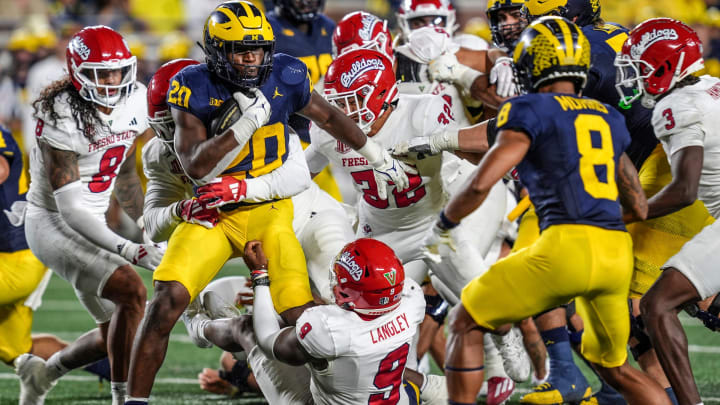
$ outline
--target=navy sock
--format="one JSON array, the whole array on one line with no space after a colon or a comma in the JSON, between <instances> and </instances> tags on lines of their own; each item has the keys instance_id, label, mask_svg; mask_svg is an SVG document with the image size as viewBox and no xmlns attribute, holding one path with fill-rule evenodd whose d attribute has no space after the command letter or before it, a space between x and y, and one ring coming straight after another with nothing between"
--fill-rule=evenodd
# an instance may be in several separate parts
<instances>
[{"instance_id":1,"label":"navy sock","mask_svg":"<svg viewBox=\"0 0 720 405\"><path fill-rule=\"evenodd\" d=\"M540 332L541 336L546 346L552 369L554 362L573 362L572 351L569 340L567 328L564 326Z\"/></svg>"},{"instance_id":2,"label":"navy sock","mask_svg":"<svg viewBox=\"0 0 720 405\"><path fill-rule=\"evenodd\" d=\"M99 376L101 380L104 379L110 381L111 378L110 373L110 369L109 358L107 357L103 359L84 367L84 370L95 375Z\"/></svg>"},{"instance_id":3,"label":"navy sock","mask_svg":"<svg viewBox=\"0 0 720 405\"><path fill-rule=\"evenodd\" d=\"M679 405L679 404L673 389L672 387L667 387L669 388L665 388L665 390L673 405Z\"/></svg>"},{"instance_id":4,"label":"navy sock","mask_svg":"<svg viewBox=\"0 0 720 405\"><path fill-rule=\"evenodd\" d=\"M148 405L148 402L144 401L126 401L124 405Z\"/></svg>"}]
</instances>

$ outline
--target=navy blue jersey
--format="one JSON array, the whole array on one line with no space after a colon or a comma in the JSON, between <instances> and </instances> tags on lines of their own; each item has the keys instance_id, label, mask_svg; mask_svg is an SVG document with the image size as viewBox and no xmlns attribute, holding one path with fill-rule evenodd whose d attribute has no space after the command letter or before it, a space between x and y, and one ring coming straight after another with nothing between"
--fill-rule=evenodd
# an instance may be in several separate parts
<instances>
[{"instance_id":1,"label":"navy blue jersey","mask_svg":"<svg viewBox=\"0 0 720 405\"><path fill-rule=\"evenodd\" d=\"M651 122L652 110L643 107L639 102L623 107L619 105L620 98L615 86L616 76L615 58L628 36L628 30L620 25L609 23L600 26L588 25L582 28L591 46L591 65L588 77L588 82L582 95L595 99L612 106L623 114L632 139L631 143L626 152L633 163L638 169L655 148L658 143Z\"/></svg>"},{"instance_id":2,"label":"navy blue jersey","mask_svg":"<svg viewBox=\"0 0 720 405\"><path fill-rule=\"evenodd\" d=\"M536 209L541 230L556 224L581 224L592 225L608 229L624 230L617 190L615 172L620 156L630 143L630 136L625 126L624 118L620 113L604 104L592 99L557 93L534 93L518 97L504 103L498 113L497 122L498 130L513 129L526 133L532 142L528 153L517 167L521 182L527 187L530 198Z\"/></svg>"},{"instance_id":3,"label":"navy blue jersey","mask_svg":"<svg viewBox=\"0 0 720 405\"><path fill-rule=\"evenodd\" d=\"M288 153L289 130L287 126L289 117L306 106L310 101L312 88L306 67L299 59L283 54L275 54L272 71L267 81L260 89L271 105L271 115L267 124L256 131L236 158L222 174L231 175L237 178L256 177L268 173L281 165L287 159ZM204 123L208 136L213 136L210 132L210 124L215 116L214 112L226 100L232 97L233 90L227 83L210 72L205 64L187 66L172 78L166 101L170 107L188 112L197 117Z\"/></svg>"},{"instance_id":4,"label":"navy blue jersey","mask_svg":"<svg viewBox=\"0 0 720 405\"><path fill-rule=\"evenodd\" d=\"M0 236L0 252L13 252L26 249L28 248L24 232L24 226L13 226L3 211L11 211L12 204L18 201L25 201L27 189L27 180L23 172L23 158L20 150L9 130L0 125L0 155L8 161L10 169L9 176L0 186Z\"/></svg>"},{"instance_id":5,"label":"navy blue jersey","mask_svg":"<svg viewBox=\"0 0 720 405\"><path fill-rule=\"evenodd\" d=\"M284 53L296 57L305 63L313 84L317 83L325 74L332 61L332 37L335 27L335 23L325 15L319 14L309 25L309 33L300 30L288 20L280 16L274 11L270 11L266 16L273 29L276 41L275 48L276 53ZM298 134L303 142L310 143L309 132L309 120L295 114L290 120L290 125Z\"/></svg>"}]
</instances>

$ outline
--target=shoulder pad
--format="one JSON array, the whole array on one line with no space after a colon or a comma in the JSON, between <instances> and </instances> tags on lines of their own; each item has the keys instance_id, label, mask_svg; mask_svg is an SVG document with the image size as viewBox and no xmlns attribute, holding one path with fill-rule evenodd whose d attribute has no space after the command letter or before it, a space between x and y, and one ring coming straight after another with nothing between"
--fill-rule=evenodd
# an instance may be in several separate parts
<instances>
[{"instance_id":1,"label":"shoulder pad","mask_svg":"<svg viewBox=\"0 0 720 405\"><path fill-rule=\"evenodd\" d=\"M307 77L307 68L305 64L297 58L284 54L277 54L274 56L273 69L277 69L281 82L287 85L293 86L302 83Z\"/></svg>"}]
</instances>

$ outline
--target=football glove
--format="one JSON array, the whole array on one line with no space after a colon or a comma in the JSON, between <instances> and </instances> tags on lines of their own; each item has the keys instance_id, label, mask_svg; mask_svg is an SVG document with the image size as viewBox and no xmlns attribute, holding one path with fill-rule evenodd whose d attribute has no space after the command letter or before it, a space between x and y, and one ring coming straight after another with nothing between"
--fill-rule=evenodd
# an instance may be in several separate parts
<instances>
[{"instance_id":1,"label":"football glove","mask_svg":"<svg viewBox=\"0 0 720 405\"><path fill-rule=\"evenodd\" d=\"M421 159L428 155L435 155L447 150L456 150L459 148L458 131L444 131L428 137L419 137L413 138L408 141L404 141L396 145L392 150L392 155L397 156L406 156L412 153L416 153L419 159Z\"/></svg>"},{"instance_id":2,"label":"football glove","mask_svg":"<svg viewBox=\"0 0 720 405\"><path fill-rule=\"evenodd\" d=\"M251 94L249 96L241 92L234 92L233 97L238 104L243 115L233 124L231 128L239 145L243 146L258 129L263 126L269 121L271 114L271 107L269 102L264 95L259 89L255 88L250 90Z\"/></svg>"},{"instance_id":3,"label":"football glove","mask_svg":"<svg viewBox=\"0 0 720 405\"><path fill-rule=\"evenodd\" d=\"M447 253L448 249L452 251L456 251L456 248L450 234L450 230L443 228L437 221L426 234L423 244L423 255L427 258L437 263L441 263L441 257Z\"/></svg>"},{"instance_id":4,"label":"football glove","mask_svg":"<svg viewBox=\"0 0 720 405\"><path fill-rule=\"evenodd\" d=\"M159 247L154 244L139 244L126 240L123 244L118 246L118 253L123 257L133 264L153 271L160 263L162 259L163 251Z\"/></svg>"},{"instance_id":5,"label":"football glove","mask_svg":"<svg viewBox=\"0 0 720 405\"><path fill-rule=\"evenodd\" d=\"M513 60L509 57L501 57L496 60L490 72L489 83L497 85L496 90L497 95L504 98L510 97L518 94L515 79L513 67Z\"/></svg>"},{"instance_id":6,"label":"football glove","mask_svg":"<svg viewBox=\"0 0 720 405\"><path fill-rule=\"evenodd\" d=\"M243 180L239 180L229 176L225 176L214 180L208 184L200 187L196 190L197 196L197 200L200 205L208 209L212 209L220 207L227 204L239 202L245 198L247 190L247 183Z\"/></svg>"},{"instance_id":7,"label":"football glove","mask_svg":"<svg viewBox=\"0 0 720 405\"><path fill-rule=\"evenodd\" d=\"M473 83L482 73L464 65L460 64L455 54L447 52L429 63L428 72L433 80L455 83L459 85L464 89L470 89Z\"/></svg>"},{"instance_id":8,"label":"football glove","mask_svg":"<svg viewBox=\"0 0 720 405\"><path fill-rule=\"evenodd\" d=\"M198 199L185 199L187 200L182 200L177 203L175 212L176 216L186 222L201 225L209 229L210 229L217 225L219 218L219 214L216 208L209 208L200 203Z\"/></svg>"},{"instance_id":9,"label":"football glove","mask_svg":"<svg viewBox=\"0 0 720 405\"><path fill-rule=\"evenodd\" d=\"M416 170L400 161L391 157L387 151L383 150L383 160L378 164L374 165L374 174L378 189L378 197L382 200L387 199L388 191L394 184L397 191L406 190L409 186L409 181L407 173L413 174L417 174Z\"/></svg>"}]
</instances>

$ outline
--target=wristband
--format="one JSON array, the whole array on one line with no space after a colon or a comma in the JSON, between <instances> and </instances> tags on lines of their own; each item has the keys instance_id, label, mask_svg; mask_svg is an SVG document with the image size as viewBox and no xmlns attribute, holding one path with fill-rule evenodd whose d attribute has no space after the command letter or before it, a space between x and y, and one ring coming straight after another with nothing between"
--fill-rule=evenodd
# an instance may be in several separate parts
<instances>
[{"instance_id":1,"label":"wristband","mask_svg":"<svg viewBox=\"0 0 720 405\"><path fill-rule=\"evenodd\" d=\"M361 148L356 150L360 154L367 160L370 165L374 167L383 162L384 160L382 147L368 137L366 143Z\"/></svg>"},{"instance_id":2,"label":"wristband","mask_svg":"<svg viewBox=\"0 0 720 405\"><path fill-rule=\"evenodd\" d=\"M453 229L459 225L459 223L456 223L447 218L443 210L440 214L440 220L439 225L442 229L447 230Z\"/></svg>"}]
</instances>

